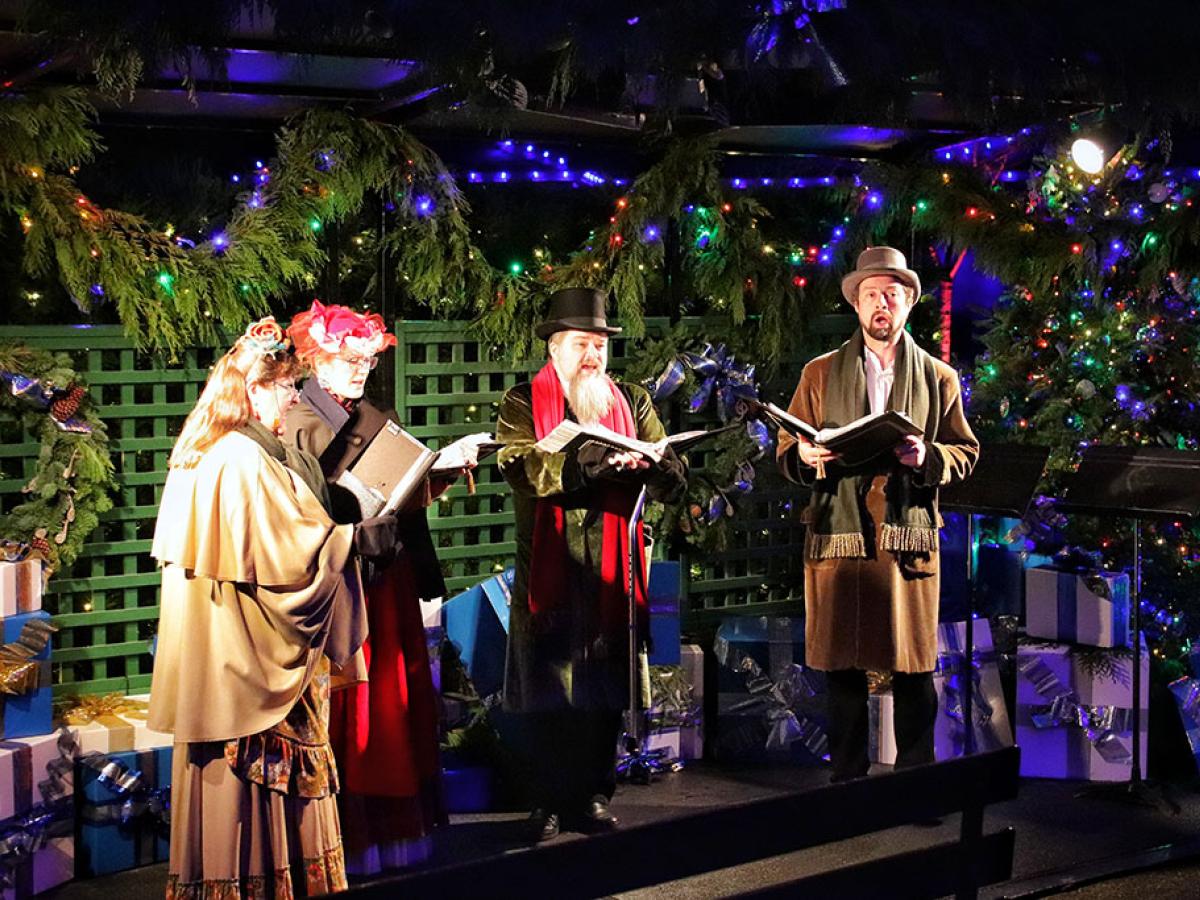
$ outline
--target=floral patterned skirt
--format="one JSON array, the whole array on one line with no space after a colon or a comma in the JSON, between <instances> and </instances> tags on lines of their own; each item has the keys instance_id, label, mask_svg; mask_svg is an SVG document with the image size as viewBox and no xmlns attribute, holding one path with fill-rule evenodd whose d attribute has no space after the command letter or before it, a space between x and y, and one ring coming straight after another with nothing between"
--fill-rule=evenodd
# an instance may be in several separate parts
<instances>
[{"instance_id":1,"label":"floral patterned skirt","mask_svg":"<svg viewBox=\"0 0 1200 900\"><path fill-rule=\"evenodd\" d=\"M346 890L347 882L336 796L337 775L328 741L328 664L324 663L285 721L265 732L236 740L175 744L172 789L172 832L166 896L170 900L282 900Z\"/></svg>"}]
</instances>

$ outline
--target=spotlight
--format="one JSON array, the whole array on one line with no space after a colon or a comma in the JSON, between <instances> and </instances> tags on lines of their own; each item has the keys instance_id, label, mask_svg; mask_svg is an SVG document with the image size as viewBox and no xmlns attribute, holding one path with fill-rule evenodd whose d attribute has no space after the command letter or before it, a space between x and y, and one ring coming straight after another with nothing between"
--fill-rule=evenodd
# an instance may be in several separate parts
<instances>
[{"instance_id":1,"label":"spotlight","mask_svg":"<svg viewBox=\"0 0 1200 900\"><path fill-rule=\"evenodd\" d=\"M1072 144L1070 151L1071 158L1078 167L1084 172L1091 175L1099 174L1104 168L1108 155L1098 143L1090 138L1077 138Z\"/></svg>"}]
</instances>

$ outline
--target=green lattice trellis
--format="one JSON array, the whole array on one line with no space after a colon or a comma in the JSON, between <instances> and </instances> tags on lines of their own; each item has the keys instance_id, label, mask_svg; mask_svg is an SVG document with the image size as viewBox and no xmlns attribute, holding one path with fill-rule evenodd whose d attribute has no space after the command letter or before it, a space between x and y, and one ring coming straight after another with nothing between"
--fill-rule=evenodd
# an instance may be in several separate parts
<instances>
[{"instance_id":1,"label":"green lattice trellis","mask_svg":"<svg viewBox=\"0 0 1200 900\"><path fill-rule=\"evenodd\" d=\"M176 365L138 353L117 327L0 327L0 338L70 353L77 370L84 375L109 429L120 494L71 570L55 574L45 604L62 628L52 653L55 694L148 691L152 664L148 646L157 625L159 576L148 553L169 452L177 432L199 393L216 353L212 348L190 349ZM398 410L414 434L434 447L476 430L491 430L502 393L536 369L537 361L516 368L494 357L473 338L466 323L408 322L397 325L399 343L394 356ZM800 594L799 526L791 506L795 496L768 464L761 466L755 492L743 500L730 549L722 554L685 556L685 625L729 613L795 612ZM479 469L473 496L459 483L430 510L430 521L452 594L510 564L513 552L513 524L508 491L495 466L486 464ZM12 419L0 423L0 502L9 501L33 474L39 446ZM799 348L766 391L771 398L787 400L806 352ZM833 335L849 330L843 316L812 322L807 332L816 345L829 346ZM615 339L609 352L613 372L625 369L628 341ZM667 328L664 319L647 322L651 335ZM696 427L704 422L685 415L681 427ZM703 467L703 456L693 455L693 467Z\"/></svg>"}]
</instances>

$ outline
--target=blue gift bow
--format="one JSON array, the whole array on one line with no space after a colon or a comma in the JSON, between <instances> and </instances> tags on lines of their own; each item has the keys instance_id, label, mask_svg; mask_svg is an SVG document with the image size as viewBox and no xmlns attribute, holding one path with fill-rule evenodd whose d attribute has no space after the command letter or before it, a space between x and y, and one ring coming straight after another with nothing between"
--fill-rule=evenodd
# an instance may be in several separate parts
<instances>
[{"instance_id":1,"label":"blue gift bow","mask_svg":"<svg viewBox=\"0 0 1200 900\"><path fill-rule=\"evenodd\" d=\"M12 872L53 838L70 834L73 827L74 805L70 797L47 804L39 804L22 814L0 822L0 888L8 889L15 887Z\"/></svg>"},{"instance_id":2,"label":"blue gift bow","mask_svg":"<svg viewBox=\"0 0 1200 900\"><path fill-rule=\"evenodd\" d=\"M946 699L945 714L953 721L951 736L955 748L960 751L965 747L966 731L963 709L963 678L966 656L961 649L955 648L938 655L935 671L944 675L943 688ZM976 651L972 656L970 668L970 689L972 693L972 727L984 728L991 720L995 711L981 689L982 665L997 662L998 656L994 651L983 653Z\"/></svg>"},{"instance_id":3,"label":"blue gift bow","mask_svg":"<svg viewBox=\"0 0 1200 900\"><path fill-rule=\"evenodd\" d=\"M1129 762L1132 758L1130 751L1121 741L1118 735L1132 730L1132 709L1109 706L1088 706L1081 704L1076 694L1065 686L1043 660L1033 655L1021 656L1018 666L1020 673L1032 683L1039 696L1049 701L1047 705L1029 706L1030 717L1035 727L1041 729L1064 726L1081 728L1089 742L1107 763Z\"/></svg>"},{"instance_id":4,"label":"blue gift bow","mask_svg":"<svg viewBox=\"0 0 1200 900\"><path fill-rule=\"evenodd\" d=\"M117 795L114 800L101 804L92 804L87 807L87 821L92 824L103 825L117 822L126 827L131 826L149 814L157 825L170 829L170 786L151 788L146 785L143 773L126 765L122 762L93 751L78 760L96 772L96 779Z\"/></svg>"},{"instance_id":5,"label":"blue gift bow","mask_svg":"<svg viewBox=\"0 0 1200 900\"><path fill-rule=\"evenodd\" d=\"M1172 682L1167 686L1176 700L1192 754L1200 766L1200 678L1183 677Z\"/></svg>"},{"instance_id":6,"label":"blue gift bow","mask_svg":"<svg viewBox=\"0 0 1200 900\"><path fill-rule=\"evenodd\" d=\"M784 748L798 741L818 759L828 758L828 737L819 723L804 714L797 714L794 707L799 699L815 697L817 693L805 668L795 662L782 667L777 681L772 679L753 658L736 647L724 637L718 635L715 646L718 662L743 676L750 697L731 706L723 711L730 713L764 712L767 720L768 734L765 746L769 749Z\"/></svg>"}]
</instances>

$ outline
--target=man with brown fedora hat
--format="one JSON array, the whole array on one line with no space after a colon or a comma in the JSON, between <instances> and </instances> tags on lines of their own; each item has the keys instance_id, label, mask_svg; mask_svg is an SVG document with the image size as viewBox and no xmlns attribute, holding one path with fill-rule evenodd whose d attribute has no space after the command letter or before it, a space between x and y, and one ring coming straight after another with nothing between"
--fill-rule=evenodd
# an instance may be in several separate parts
<instances>
[{"instance_id":1,"label":"man with brown fedora hat","mask_svg":"<svg viewBox=\"0 0 1200 900\"><path fill-rule=\"evenodd\" d=\"M938 703L931 676L936 664L939 587L938 488L969 476L980 447L965 418L956 370L921 350L903 328L920 294L920 281L900 251L890 247L868 247L859 255L856 268L842 279L842 294L858 314L859 327L845 345L806 364L788 409L793 415L820 428L846 424L863 416L894 409L906 413L924 432L897 445L892 452L856 466L841 465L837 454L781 430L777 460L786 478L811 486L805 542L806 657L808 664L827 673L830 751L834 780L861 777L869 771L867 670L892 673L897 768L934 761L933 735Z\"/></svg>"},{"instance_id":2,"label":"man with brown fedora hat","mask_svg":"<svg viewBox=\"0 0 1200 900\"><path fill-rule=\"evenodd\" d=\"M622 435L657 444L667 436L647 392L637 385L615 383L606 373L609 336L621 331L606 322L606 292L572 287L550 297L549 314L534 332L547 340L549 360L531 381L509 389L502 401L495 435L502 444L498 466L513 490L517 531L517 562L512 592L504 702L505 710L521 714L530 746L523 754L532 773L533 837L542 841L558 835L561 826L574 823L588 830L610 829L617 823L608 806L615 787L615 753L628 692L627 609L629 518L643 483L652 499L668 499L683 490L686 478L683 464L665 444L653 454L615 453L591 443L574 452L545 452L535 445L567 417L586 425L602 425ZM646 629L644 578L634 578L640 630ZM645 559L640 525L635 558Z\"/></svg>"}]
</instances>

